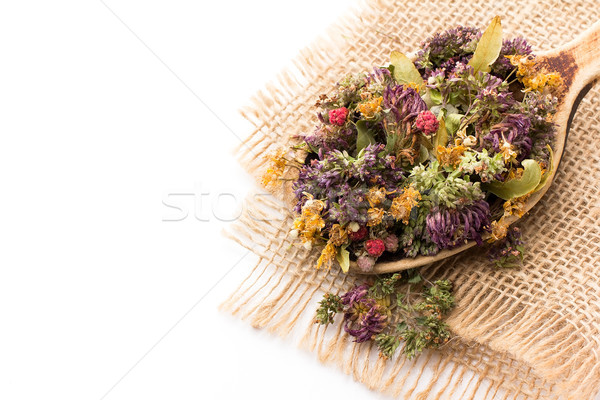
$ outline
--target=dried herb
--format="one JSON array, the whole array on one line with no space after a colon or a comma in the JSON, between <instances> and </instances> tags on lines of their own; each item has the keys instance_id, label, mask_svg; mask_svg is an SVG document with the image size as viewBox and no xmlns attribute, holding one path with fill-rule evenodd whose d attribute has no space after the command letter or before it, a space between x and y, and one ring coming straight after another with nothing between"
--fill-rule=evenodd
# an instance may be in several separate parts
<instances>
[{"instance_id":1,"label":"dried herb","mask_svg":"<svg viewBox=\"0 0 600 400\"><path fill-rule=\"evenodd\" d=\"M332 323L335 315L342 310L341 300L339 296L327 293L319 303L319 307L316 314L315 322L321 324L326 325Z\"/></svg>"},{"instance_id":2,"label":"dried herb","mask_svg":"<svg viewBox=\"0 0 600 400\"><path fill-rule=\"evenodd\" d=\"M378 276L373 282L357 286L345 294L341 298L330 294L325 295L317 312L317 322L324 324L331 323L336 312L344 311L343 319L344 329L359 342L373 340L383 356L391 359L403 342L402 353L410 358L427 348L436 348L449 340L451 334L442 317L454 307L454 299L450 282L446 280L439 280L432 283L424 280L417 270L413 269L392 274Z\"/></svg>"},{"instance_id":3,"label":"dried herb","mask_svg":"<svg viewBox=\"0 0 600 400\"><path fill-rule=\"evenodd\" d=\"M502 40L501 18L495 17L483 33L473 27L458 27L434 35L422 43L414 62L398 51L391 52L389 66L343 77L329 94L320 95L316 103L318 123L313 132L305 132L299 138L303 143L271 156L262 181L269 188L282 181L288 167L297 169L297 178L291 186L295 195L295 219L290 236L297 237L306 250L318 246L321 251L316 268L328 268L338 263L344 273L350 271L351 258L362 272L371 272L380 257L399 258L433 255L445 249L451 249L473 240L480 246L486 237L500 241L507 235L510 218L495 212L503 199L518 207L517 218L522 216L525 196L543 188L553 173L553 144L556 128L553 122L561 79L554 71L539 70L530 46L521 38ZM294 156L299 149L310 153L303 164L298 163ZM382 324L378 309L373 309L373 327Z\"/></svg>"}]
</instances>

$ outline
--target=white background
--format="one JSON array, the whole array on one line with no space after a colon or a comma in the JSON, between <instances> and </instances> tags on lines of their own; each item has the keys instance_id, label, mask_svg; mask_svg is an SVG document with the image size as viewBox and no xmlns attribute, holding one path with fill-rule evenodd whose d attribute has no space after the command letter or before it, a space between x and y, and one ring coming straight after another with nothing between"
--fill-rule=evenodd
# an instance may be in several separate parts
<instances>
[{"instance_id":1,"label":"white background","mask_svg":"<svg viewBox=\"0 0 600 400\"><path fill-rule=\"evenodd\" d=\"M312 355L216 310L249 269L253 257L219 234L237 214L251 182L232 156L233 148L250 129L236 111L302 49L357 2L345 0L259 1L99 1L3 2L0 6L0 138L0 399L282 399L382 398L333 368L321 366Z\"/></svg>"}]
</instances>

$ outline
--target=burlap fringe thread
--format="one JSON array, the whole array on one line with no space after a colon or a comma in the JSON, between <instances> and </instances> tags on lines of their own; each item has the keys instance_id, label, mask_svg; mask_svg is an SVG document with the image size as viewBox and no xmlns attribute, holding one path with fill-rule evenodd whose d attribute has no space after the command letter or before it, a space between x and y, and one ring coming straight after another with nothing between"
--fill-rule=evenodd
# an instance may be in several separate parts
<instances>
[{"instance_id":1,"label":"burlap fringe thread","mask_svg":"<svg viewBox=\"0 0 600 400\"><path fill-rule=\"evenodd\" d=\"M553 234L546 234L550 239L530 251L538 255L522 271L493 271L476 248L465 255L427 266L422 272L430 279L445 277L454 281L458 305L447 321L458 336L439 351L426 352L412 361L400 356L390 360L381 359L373 345L353 343L339 323L325 327L312 323L317 303L325 292L342 293L360 281L360 277L313 269L318 254L299 247L287 237L293 217L280 199L281 192L272 197L256 196L228 236L258 256L255 267L221 308L250 321L252 325L282 336L299 335L299 345L317 354L320 361L337 365L345 372L372 389L387 393L397 398L434 399L591 399L599 390L600 371L598 318L600 311L598 276L583 267L578 273L588 274L575 288L589 295L594 307L574 309L565 306L565 295L577 305L579 296L556 289L561 285L538 286L561 277L555 266L570 260L555 252L566 244ZM313 122L307 118L315 98L345 73L358 71L380 62L397 44L383 33L393 16L401 27L411 10L433 7L422 2L395 4L380 1L366 3L359 12L345 18L295 60L293 68L284 72L253 99L253 105L242 112L254 124L255 130L238 149L240 161L256 178L264 171L265 161L260 155L289 142L292 136L310 130ZM587 212L577 217L587 236L582 243L600 243L600 233L596 221L600 213L599 203L585 204ZM479 5L469 5L473 9L449 25L465 23L465 17L483 26L488 16L498 12ZM542 203L528 220L565 229L564 216L545 216ZM588 125L573 127L597 132L600 121L597 114L591 112L587 98L581 106ZM582 197L598 199L600 173L597 167L585 173L594 190ZM585 261L593 266L600 261L599 252L576 250L572 256L596 257ZM534 10L553 10L557 2L529 2ZM435 2L438 15L452 11L453 3ZM565 168L576 167L580 153L565 158ZM564 173L556 178L565 185L577 178ZM570 140L586 147L592 139L577 137ZM523 16L517 15L512 23L521 25ZM540 230L539 226L531 226L532 236ZM546 197L561 197L552 190ZM596 165L600 164L600 155L594 154ZM588 22L598 18L587 13ZM536 263L545 264L537 269L530 267ZM592 92L598 105L598 90ZM529 285L534 280L537 286L534 291ZM507 6L508 22L512 8ZM547 296L539 301L539 292ZM430 33L419 32L417 38ZM428 27L429 32L439 27Z\"/></svg>"}]
</instances>

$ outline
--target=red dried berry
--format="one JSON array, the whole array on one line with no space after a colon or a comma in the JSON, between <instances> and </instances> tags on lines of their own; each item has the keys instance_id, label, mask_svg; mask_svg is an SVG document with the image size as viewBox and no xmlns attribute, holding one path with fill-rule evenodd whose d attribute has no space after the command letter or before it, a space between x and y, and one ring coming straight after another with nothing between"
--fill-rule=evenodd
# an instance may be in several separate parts
<instances>
[{"instance_id":1,"label":"red dried berry","mask_svg":"<svg viewBox=\"0 0 600 400\"><path fill-rule=\"evenodd\" d=\"M367 251L371 256L378 257L385 251L385 244L383 240L379 239L373 239L366 241L365 246Z\"/></svg>"},{"instance_id":2,"label":"red dried berry","mask_svg":"<svg viewBox=\"0 0 600 400\"><path fill-rule=\"evenodd\" d=\"M346 107L342 107L340 108L334 109L329 111L328 116L329 114L329 121L330 123L335 125L342 126L344 125L349 112L347 108Z\"/></svg>"},{"instance_id":3,"label":"red dried berry","mask_svg":"<svg viewBox=\"0 0 600 400\"><path fill-rule=\"evenodd\" d=\"M416 127L422 131L424 135L428 136L433 134L438 131L439 126L439 122L436 117L430 110L420 112L416 119L415 123Z\"/></svg>"},{"instance_id":4,"label":"red dried berry","mask_svg":"<svg viewBox=\"0 0 600 400\"><path fill-rule=\"evenodd\" d=\"M351 240L355 242L359 241L363 239L367 236L368 232L367 228L365 226L361 226L358 231L354 232L349 232L348 235Z\"/></svg>"}]
</instances>

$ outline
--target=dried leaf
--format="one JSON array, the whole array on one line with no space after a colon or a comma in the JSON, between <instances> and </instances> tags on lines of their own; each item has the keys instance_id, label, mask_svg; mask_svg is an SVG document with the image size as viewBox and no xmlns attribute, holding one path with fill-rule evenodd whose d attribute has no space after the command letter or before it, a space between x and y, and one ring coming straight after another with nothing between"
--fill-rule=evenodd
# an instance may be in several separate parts
<instances>
[{"instance_id":1,"label":"dried leaf","mask_svg":"<svg viewBox=\"0 0 600 400\"><path fill-rule=\"evenodd\" d=\"M495 62L499 55L502 47L502 33L501 18L496 16L481 36L473 56L468 64L473 67L476 73L479 72L489 72L493 63Z\"/></svg>"},{"instance_id":2,"label":"dried leaf","mask_svg":"<svg viewBox=\"0 0 600 400\"><path fill-rule=\"evenodd\" d=\"M407 84L413 83L417 85L420 92L425 86L424 82L419 72L412 61L407 56L402 53L397 51L393 51L390 56L391 63L393 66L393 74L394 78L398 83Z\"/></svg>"},{"instance_id":3,"label":"dried leaf","mask_svg":"<svg viewBox=\"0 0 600 400\"><path fill-rule=\"evenodd\" d=\"M460 127L462 119L463 119L464 115L462 114L453 113L446 116L445 125L448 131L451 135L453 135L457 132L459 127Z\"/></svg>"},{"instance_id":4,"label":"dried leaf","mask_svg":"<svg viewBox=\"0 0 600 400\"><path fill-rule=\"evenodd\" d=\"M367 126L367 122L364 120L360 120L356 123L357 131L357 153L359 152L369 145L375 143L374 135L371 131Z\"/></svg>"},{"instance_id":5,"label":"dried leaf","mask_svg":"<svg viewBox=\"0 0 600 400\"><path fill-rule=\"evenodd\" d=\"M448 132L446 128L445 120L446 119L442 118L439 122L439 126L438 131L434 139L434 146L432 147L436 148L439 146L447 147L446 146L448 142Z\"/></svg>"},{"instance_id":6,"label":"dried leaf","mask_svg":"<svg viewBox=\"0 0 600 400\"><path fill-rule=\"evenodd\" d=\"M347 273L349 269L350 262L349 257L349 252L346 248L346 246L343 246L338 249L338 251L336 255L336 259L340 265L341 268L344 273Z\"/></svg>"}]
</instances>

